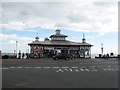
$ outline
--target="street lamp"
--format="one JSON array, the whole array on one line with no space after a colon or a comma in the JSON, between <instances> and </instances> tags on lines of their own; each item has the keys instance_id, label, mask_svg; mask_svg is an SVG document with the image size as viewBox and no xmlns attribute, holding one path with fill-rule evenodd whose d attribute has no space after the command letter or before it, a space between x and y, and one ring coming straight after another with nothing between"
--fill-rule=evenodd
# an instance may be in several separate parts
<instances>
[{"instance_id":1,"label":"street lamp","mask_svg":"<svg viewBox=\"0 0 120 90\"><path fill-rule=\"evenodd\" d=\"M17 57L17 49L18 41L16 41L16 59Z\"/></svg>"},{"instance_id":2,"label":"street lamp","mask_svg":"<svg viewBox=\"0 0 120 90\"><path fill-rule=\"evenodd\" d=\"M103 56L103 42L101 45L101 53Z\"/></svg>"}]
</instances>

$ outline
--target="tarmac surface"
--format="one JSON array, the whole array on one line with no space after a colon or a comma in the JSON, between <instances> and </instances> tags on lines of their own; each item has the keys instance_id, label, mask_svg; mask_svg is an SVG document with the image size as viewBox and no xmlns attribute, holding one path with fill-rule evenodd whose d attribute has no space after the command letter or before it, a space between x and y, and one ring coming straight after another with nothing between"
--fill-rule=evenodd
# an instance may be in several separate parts
<instances>
[{"instance_id":1,"label":"tarmac surface","mask_svg":"<svg viewBox=\"0 0 120 90\"><path fill-rule=\"evenodd\" d=\"M112 59L83 59L77 58L79 59L62 60L58 60L56 61L52 59L46 59L48 58L44 59L29 59L31 60L23 59L6 59L2 60L2 68L0 68L1 71L2 69L2 88L118 88L118 72L119 68L118 64L118 60L116 59L110 58Z\"/></svg>"}]
</instances>

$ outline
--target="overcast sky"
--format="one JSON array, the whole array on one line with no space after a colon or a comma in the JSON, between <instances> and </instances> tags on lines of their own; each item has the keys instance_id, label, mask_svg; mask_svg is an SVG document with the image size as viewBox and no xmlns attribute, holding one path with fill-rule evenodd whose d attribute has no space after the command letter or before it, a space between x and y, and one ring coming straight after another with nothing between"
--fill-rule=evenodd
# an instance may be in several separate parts
<instances>
[{"instance_id":1,"label":"overcast sky","mask_svg":"<svg viewBox=\"0 0 120 90\"><path fill-rule=\"evenodd\" d=\"M29 48L28 43L32 42L38 33L39 36L41 41L44 40L45 37L49 37L50 35L55 33L55 29L59 28L60 30L61 28L61 33L64 34L68 35L67 41L68 40L79 42L81 42L82 36L84 32L87 42L93 45L92 49L92 53L101 53L101 43L103 43L104 49L104 53L109 53L113 52L114 53L118 53L118 0L74 0L76 1L70 0L62 0L58 1L52 0L41 0L39 3L38 0L34 1L24 2L26 0L21 0L21 2L18 2L14 0L11 0L11 2L7 0L2 0L1 4L0 5L1 9L0 10L0 20L2 20L2 22L0 22L0 28L2 29L0 33L0 39L2 42L1 46L0 44L0 49L4 52L9 52L13 53L15 49L15 44L17 40L18 42L18 50L22 50L21 51L26 53Z\"/></svg>"}]
</instances>

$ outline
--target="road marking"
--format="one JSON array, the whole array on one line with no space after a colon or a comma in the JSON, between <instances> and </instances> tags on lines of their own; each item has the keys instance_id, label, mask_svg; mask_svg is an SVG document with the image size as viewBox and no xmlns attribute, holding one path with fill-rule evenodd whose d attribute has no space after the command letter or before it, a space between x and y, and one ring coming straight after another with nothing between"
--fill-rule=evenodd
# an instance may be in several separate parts
<instances>
[{"instance_id":1,"label":"road marking","mask_svg":"<svg viewBox=\"0 0 120 90\"><path fill-rule=\"evenodd\" d=\"M60 69L55 72L64 72L62 71L64 70Z\"/></svg>"},{"instance_id":2,"label":"road marking","mask_svg":"<svg viewBox=\"0 0 120 90\"><path fill-rule=\"evenodd\" d=\"M24 67L17 67L19 69Z\"/></svg>"},{"instance_id":3,"label":"road marking","mask_svg":"<svg viewBox=\"0 0 120 90\"><path fill-rule=\"evenodd\" d=\"M75 68L76 72L80 72L78 71L80 70L76 69Z\"/></svg>"},{"instance_id":4,"label":"road marking","mask_svg":"<svg viewBox=\"0 0 120 90\"><path fill-rule=\"evenodd\" d=\"M87 71L91 71L90 70L86 68L85 70Z\"/></svg>"},{"instance_id":5,"label":"road marking","mask_svg":"<svg viewBox=\"0 0 120 90\"><path fill-rule=\"evenodd\" d=\"M84 71L82 68L79 70Z\"/></svg>"},{"instance_id":6,"label":"road marking","mask_svg":"<svg viewBox=\"0 0 120 90\"><path fill-rule=\"evenodd\" d=\"M45 69L49 69L51 67L42 67Z\"/></svg>"},{"instance_id":7,"label":"road marking","mask_svg":"<svg viewBox=\"0 0 120 90\"><path fill-rule=\"evenodd\" d=\"M10 69L8 68L4 68L6 67L2 68L3 69Z\"/></svg>"},{"instance_id":8,"label":"road marking","mask_svg":"<svg viewBox=\"0 0 120 90\"><path fill-rule=\"evenodd\" d=\"M112 71L112 69L108 68L106 68L102 70L106 71Z\"/></svg>"},{"instance_id":9,"label":"road marking","mask_svg":"<svg viewBox=\"0 0 120 90\"><path fill-rule=\"evenodd\" d=\"M64 68L70 68L68 67L61 67Z\"/></svg>"},{"instance_id":10,"label":"road marking","mask_svg":"<svg viewBox=\"0 0 120 90\"><path fill-rule=\"evenodd\" d=\"M72 72L72 69L69 70Z\"/></svg>"},{"instance_id":11,"label":"road marking","mask_svg":"<svg viewBox=\"0 0 120 90\"><path fill-rule=\"evenodd\" d=\"M42 68L40 67L33 67L37 69Z\"/></svg>"},{"instance_id":12,"label":"road marking","mask_svg":"<svg viewBox=\"0 0 120 90\"><path fill-rule=\"evenodd\" d=\"M77 67L70 67L73 68L79 68Z\"/></svg>"},{"instance_id":13,"label":"road marking","mask_svg":"<svg viewBox=\"0 0 120 90\"><path fill-rule=\"evenodd\" d=\"M54 69L59 68L61 67L53 67Z\"/></svg>"}]
</instances>

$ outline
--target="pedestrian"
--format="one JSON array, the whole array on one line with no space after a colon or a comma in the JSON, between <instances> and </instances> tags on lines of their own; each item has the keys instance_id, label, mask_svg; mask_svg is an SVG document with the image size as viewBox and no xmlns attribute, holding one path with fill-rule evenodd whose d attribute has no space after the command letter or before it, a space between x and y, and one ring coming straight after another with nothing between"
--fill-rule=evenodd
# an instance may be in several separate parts
<instances>
[{"instance_id":1,"label":"pedestrian","mask_svg":"<svg viewBox=\"0 0 120 90\"><path fill-rule=\"evenodd\" d=\"M21 51L19 49L18 58L21 59Z\"/></svg>"},{"instance_id":2,"label":"pedestrian","mask_svg":"<svg viewBox=\"0 0 120 90\"><path fill-rule=\"evenodd\" d=\"M24 59L25 54L23 52L22 55L22 59Z\"/></svg>"}]
</instances>

